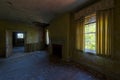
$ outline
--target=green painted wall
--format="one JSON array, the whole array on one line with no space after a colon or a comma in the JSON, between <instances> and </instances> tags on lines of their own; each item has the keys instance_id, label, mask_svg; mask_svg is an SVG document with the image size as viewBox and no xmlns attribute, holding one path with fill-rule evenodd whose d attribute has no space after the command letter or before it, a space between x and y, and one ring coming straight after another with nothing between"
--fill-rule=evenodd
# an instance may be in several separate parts
<instances>
[{"instance_id":1,"label":"green painted wall","mask_svg":"<svg viewBox=\"0 0 120 80\"><path fill-rule=\"evenodd\" d=\"M15 23L7 21L0 21L0 56L3 56L1 57L5 56L6 42L6 30L12 31L13 32L17 31L26 32L26 44L39 43L40 39L39 29L36 27L32 25L25 24L19 23Z\"/></svg>"}]
</instances>

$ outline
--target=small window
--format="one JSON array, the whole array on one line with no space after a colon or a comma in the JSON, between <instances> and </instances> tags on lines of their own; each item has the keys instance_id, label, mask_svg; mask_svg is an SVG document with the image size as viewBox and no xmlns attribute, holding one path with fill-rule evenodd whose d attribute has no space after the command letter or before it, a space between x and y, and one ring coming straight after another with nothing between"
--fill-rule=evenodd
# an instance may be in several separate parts
<instances>
[{"instance_id":1,"label":"small window","mask_svg":"<svg viewBox=\"0 0 120 80\"><path fill-rule=\"evenodd\" d=\"M85 21L84 34L84 40L85 38L84 43L84 51L90 53L96 53L96 16L97 15L94 14L90 15L86 17L85 16Z\"/></svg>"},{"instance_id":2,"label":"small window","mask_svg":"<svg viewBox=\"0 0 120 80\"><path fill-rule=\"evenodd\" d=\"M46 44L49 45L49 32L50 31L46 30Z\"/></svg>"},{"instance_id":3,"label":"small window","mask_svg":"<svg viewBox=\"0 0 120 80\"><path fill-rule=\"evenodd\" d=\"M24 34L22 33L17 33L17 38L19 39L23 39L24 38Z\"/></svg>"}]
</instances>

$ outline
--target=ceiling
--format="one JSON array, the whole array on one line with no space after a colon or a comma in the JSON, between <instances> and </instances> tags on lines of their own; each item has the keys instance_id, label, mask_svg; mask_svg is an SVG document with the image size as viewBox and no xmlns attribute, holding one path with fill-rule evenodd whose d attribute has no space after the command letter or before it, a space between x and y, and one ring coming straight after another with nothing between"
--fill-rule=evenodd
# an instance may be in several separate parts
<instances>
[{"instance_id":1,"label":"ceiling","mask_svg":"<svg viewBox=\"0 0 120 80\"><path fill-rule=\"evenodd\" d=\"M82 5L90 4L88 3L93 2L97 0L0 0L0 19L4 20L17 21L21 22L25 22L29 23L34 22L48 23L55 17L61 14L75 9L79 7L80 8L85 7Z\"/></svg>"}]
</instances>

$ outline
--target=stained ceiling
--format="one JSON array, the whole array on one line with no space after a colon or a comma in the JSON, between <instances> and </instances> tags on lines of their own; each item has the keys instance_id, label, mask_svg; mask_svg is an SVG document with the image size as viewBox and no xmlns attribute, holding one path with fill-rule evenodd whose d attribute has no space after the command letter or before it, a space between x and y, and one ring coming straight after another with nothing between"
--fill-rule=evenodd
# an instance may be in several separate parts
<instances>
[{"instance_id":1,"label":"stained ceiling","mask_svg":"<svg viewBox=\"0 0 120 80\"><path fill-rule=\"evenodd\" d=\"M30 23L35 21L43 23L48 23L55 17L61 14L75 9L79 7L80 8L85 7L82 5L90 4L88 3L93 2L97 0L0 0L0 19L5 20L18 21Z\"/></svg>"}]
</instances>

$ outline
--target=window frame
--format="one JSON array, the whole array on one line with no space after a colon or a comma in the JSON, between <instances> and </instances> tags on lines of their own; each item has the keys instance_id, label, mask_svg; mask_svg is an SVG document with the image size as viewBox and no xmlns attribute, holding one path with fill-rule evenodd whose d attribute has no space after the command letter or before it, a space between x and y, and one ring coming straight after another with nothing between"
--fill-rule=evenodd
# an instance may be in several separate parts
<instances>
[{"instance_id":1,"label":"window frame","mask_svg":"<svg viewBox=\"0 0 120 80\"><path fill-rule=\"evenodd\" d=\"M90 15L89 15L85 17L85 21L86 22L87 19L88 19L88 22L86 23L85 24L84 22L84 34L83 32L84 36L84 44L83 42L84 46L84 52L87 53L96 54L96 44L97 46L96 40L96 14L95 13ZM86 41L85 36L86 34L90 35L88 34L94 34L95 36L95 50L89 50L91 49L86 50L85 46L86 48ZM85 32L86 24L87 26L88 28L91 24L95 24L95 31L93 32ZM95 18L95 20L94 20L90 22L89 21L89 19L93 18L94 16ZM91 42L90 40L89 42Z\"/></svg>"}]
</instances>

